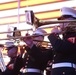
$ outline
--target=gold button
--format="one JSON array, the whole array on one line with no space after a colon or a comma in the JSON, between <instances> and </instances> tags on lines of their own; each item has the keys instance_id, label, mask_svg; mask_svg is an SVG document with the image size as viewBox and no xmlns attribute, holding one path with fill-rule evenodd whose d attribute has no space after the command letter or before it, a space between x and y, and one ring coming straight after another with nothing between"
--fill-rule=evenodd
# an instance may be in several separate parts
<instances>
[{"instance_id":1,"label":"gold button","mask_svg":"<svg viewBox=\"0 0 76 75\"><path fill-rule=\"evenodd\" d=\"M62 73L65 74L65 72Z\"/></svg>"},{"instance_id":2,"label":"gold button","mask_svg":"<svg viewBox=\"0 0 76 75\"><path fill-rule=\"evenodd\" d=\"M25 63L28 64L28 62Z\"/></svg>"},{"instance_id":3,"label":"gold button","mask_svg":"<svg viewBox=\"0 0 76 75\"><path fill-rule=\"evenodd\" d=\"M28 56L26 59L27 60L29 60Z\"/></svg>"},{"instance_id":4,"label":"gold button","mask_svg":"<svg viewBox=\"0 0 76 75\"><path fill-rule=\"evenodd\" d=\"M55 54L54 57L56 56Z\"/></svg>"},{"instance_id":5,"label":"gold button","mask_svg":"<svg viewBox=\"0 0 76 75\"><path fill-rule=\"evenodd\" d=\"M29 58L29 55L28 56Z\"/></svg>"},{"instance_id":6,"label":"gold button","mask_svg":"<svg viewBox=\"0 0 76 75\"><path fill-rule=\"evenodd\" d=\"M53 60L52 60L53 62L55 61Z\"/></svg>"},{"instance_id":7,"label":"gold button","mask_svg":"<svg viewBox=\"0 0 76 75\"><path fill-rule=\"evenodd\" d=\"M27 65L24 67L27 68Z\"/></svg>"}]
</instances>

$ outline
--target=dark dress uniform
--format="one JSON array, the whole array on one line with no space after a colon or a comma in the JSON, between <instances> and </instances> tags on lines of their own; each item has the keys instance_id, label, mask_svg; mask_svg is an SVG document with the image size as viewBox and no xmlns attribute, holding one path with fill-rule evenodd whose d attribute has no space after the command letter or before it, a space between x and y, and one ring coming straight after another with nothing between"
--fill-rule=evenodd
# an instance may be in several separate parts
<instances>
[{"instance_id":1,"label":"dark dress uniform","mask_svg":"<svg viewBox=\"0 0 76 75\"><path fill-rule=\"evenodd\" d=\"M63 39L62 41L57 34L53 33L51 33L48 37L53 47L54 52L53 63L52 68L52 72L51 70L52 74L50 75L76 75L75 69L76 67L75 63L76 65L76 39L75 41L76 37L76 33L72 33L71 35L71 33L66 35Z\"/></svg>"},{"instance_id":2,"label":"dark dress uniform","mask_svg":"<svg viewBox=\"0 0 76 75\"><path fill-rule=\"evenodd\" d=\"M8 63L6 67L7 67L6 70L1 74L4 75L14 75L15 74L13 70L13 66L11 65L14 65L14 60L15 62L16 57L13 58L12 57L9 63Z\"/></svg>"},{"instance_id":3,"label":"dark dress uniform","mask_svg":"<svg viewBox=\"0 0 76 75\"><path fill-rule=\"evenodd\" d=\"M23 59L21 54L19 55L18 55L14 63L14 69L15 75L21 75L20 69L23 67L24 67L25 63L24 65L24 59Z\"/></svg>"},{"instance_id":4,"label":"dark dress uniform","mask_svg":"<svg viewBox=\"0 0 76 75\"><path fill-rule=\"evenodd\" d=\"M16 75L20 74L20 70L24 65L23 59L19 54L17 57L11 58L10 62L8 63L7 68L2 74L3 75ZM13 66L10 65L14 64L13 65Z\"/></svg>"},{"instance_id":5,"label":"dark dress uniform","mask_svg":"<svg viewBox=\"0 0 76 75\"><path fill-rule=\"evenodd\" d=\"M0 75L2 75L1 68L0 70Z\"/></svg>"},{"instance_id":6,"label":"dark dress uniform","mask_svg":"<svg viewBox=\"0 0 76 75\"><path fill-rule=\"evenodd\" d=\"M52 50L49 50L45 52L40 52L42 51L40 50L44 48L36 47L34 44L33 47L31 49L27 47L26 50L27 50L27 54L25 56L25 75L42 75L44 70L45 69L46 69L47 64L48 60L52 59L50 60L52 60L53 55L52 54ZM46 49L45 48L45 50L46 50ZM47 57L47 55L48 55L48 56Z\"/></svg>"},{"instance_id":7,"label":"dark dress uniform","mask_svg":"<svg viewBox=\"0 0 76 75\"><path fill-rule=\"evenodd\" d=\"M52 63L53 62L49 61L46 68L46 75L51 75L51 73Z\"/></svg>"}]
</instances>

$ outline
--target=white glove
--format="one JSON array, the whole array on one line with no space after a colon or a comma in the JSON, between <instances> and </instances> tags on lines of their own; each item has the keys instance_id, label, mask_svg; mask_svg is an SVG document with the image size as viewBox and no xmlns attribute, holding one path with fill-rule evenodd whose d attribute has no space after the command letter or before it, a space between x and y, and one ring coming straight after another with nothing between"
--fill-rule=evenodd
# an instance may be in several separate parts
<instances>
[{"instance_id":1,"label":"white glove","mask_svg":"<svg viewBox=\"0 0 76 75\"><path fill-rule=\"evenodd\" d=\"M57 28L59 27L54 27L51 31L51 33L60 33L62 31Z\"/></svg>"},{"instance_id":2,"label":"white glove","mask_svg":"<svg viewBox=\"0 0 76 75\"><path fill-rule=\"evenodd\" d=\"M30 34L26 34L24 38L23 39L24 42L30 47L32 47L33 43L33 38L31 37L26 37L31 35Z\"/></svg>"}]
</instances>

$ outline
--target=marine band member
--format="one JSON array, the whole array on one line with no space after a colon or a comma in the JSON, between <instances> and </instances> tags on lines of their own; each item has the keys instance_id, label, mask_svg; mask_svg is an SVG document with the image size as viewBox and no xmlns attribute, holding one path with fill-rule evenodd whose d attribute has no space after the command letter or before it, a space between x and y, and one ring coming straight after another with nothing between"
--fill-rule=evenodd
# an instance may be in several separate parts
<instances>
[{"instance_id":1,"label":"marine band member","mask_svg":"<svg viewBox=\"0 0 76 75\"><path fill-rule=\"evenodd\" d=\"M63 22L60 26L62 32L63 32L62 36L63 34L63 38L62 39L58 38L60 37L58 36L60 31L59 30L57 27L53 28L53 30L52 30L50 35L48 36L48 40L49 39L51 44L52 44L54 52L53 63L51 72L52 74L50 75L76 75L76 70L75 72L76 68L76 28L74 27L72 27L72 23L71 22L71 27L69 27L70 23L64 23L63 25ZM62 16L57 19L60 20L72 20L76 19L76 10L72 9L74 8L67 7L63 7L61 10Z\"/></svg>"},{"instance_id":2,"label":"marine band member","mask_svg":"<svg viewBox=\"0 0 76 75\"><path fill-rule=\"evenodd\" d=\"M48 50L44 48L42 48L38 45L40 44L36 42L38 41L32 41L35 40L39 40L43 41L44 37L44 32L45 34L44 30L40 29L38 29L32 34L35 35L40 35L36 37L31 38L33 37L30 37L26 38L25 36L24 41L27 45L29 47L27 48L26 48L28 55L27 54L28 58L26 58L27 60L25 67L26 70L25 75L43 75L43 73L46 68L48 60L52 59L50 60L52 60L53 54L52 55L52 50ZM47 51L46 52L46 50L47 50ZM26 60L25 59L25 61L26 61Z\"/></svg>"}]
</instances>

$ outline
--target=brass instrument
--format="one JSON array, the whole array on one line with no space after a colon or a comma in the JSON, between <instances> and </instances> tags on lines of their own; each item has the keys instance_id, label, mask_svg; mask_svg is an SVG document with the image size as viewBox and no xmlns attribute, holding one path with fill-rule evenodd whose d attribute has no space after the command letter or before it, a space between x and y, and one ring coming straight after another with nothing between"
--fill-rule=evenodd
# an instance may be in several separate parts
<instances>
[{"instance_id":1,"label":"brass instrument","mask_svg":"<svg viewBox=\"0 0 76 75\"><path fill-rule=\"evenodd\" d=\"M39 21L39 22L41 25L54 24L54 23L63 23L64 24L64 23L69 23L70 25L68 25L68 27L73 27L73 28L76 27L76 23L75 22L76 22L76 20L59 20L59 21ZM30 35L30 36L18 36L18 37L2 38L2 39L0 39L0 40L20 39L20 38L24 38L24 37L34 37L34 36L38 36L38 35ZM42 30L43 28L54 28L55 26L54 25L50 25L49 27L42 27ZM10 33L10 32L0 32L0 34L6 34L6 33ZM20 30L20 31L27 31L27 30L32 30L32 29L27 29L27 30ZM44 36L49 35L50 33L44 34ZM60 25L57 25L57 27L60 27ZM11 31L11 32L14 32L14 31ZM72 23L73 23L73 24ZM72 24L72 25L71 24ZM39 26L38 27L39 27Z\"/></svg>"},{"instance_id":2,"label":"brass instrument","mask_svg":"<svg viewBox=\"0 0 76 75\"><path fill-rule=\"evenodd\" d=\"M76 22L76 20L62 20L54 21L46 20L48 21L43 20L45 21L41 20L39 21L40 25L46 25L50 24L63 23L69 23Z\"/></svg>"},{"instance_id":3,"label":"brass instrument","mask_svg":"<svg viewBox=\"0 0 76 75\"><path fill-rule=\"evenodd\" d=\"M5 40L16 39L25 38L32 37L36 37L41 35L30 35L28 36L20 36L16 37L4 38L0 39L1 40ZM44 36L49 35L49 33L45 34L44 35Z\"/></svg>"},{"instance_id":4,"label":"brass instrument","mask_svg":"<svg viewBox=\"0 0 76 75\"><path fill-rule=\"evenodd\" d=\"M65 23L69 23L76 22L76 20L59 20L55 21L45 20L41 20L36 17L34 17L35 21L34 19L34 23L33 23L36 28L40 27L40 26L52 24Z\"/></svg>"},{"instance_id":5,"label":"brass instrument","mask_svg":"<svg viewBox=\"0 0 76 75\"><path fill-rule=\"evenodd\" d=\"M39 23L38 22L39 25L37 27L44 25L53 24L60 23L64 23L62 24L67 23L73 23L74 21L75 24L71 25L68 25L68 27L76 27L76 25L75 21L76 23L76 20L63 20L55 21L45 20L47 21L43 20L39 20L39 18L38 20L34 20L34 21L38 21ZM22 36L14 37L13 36L9 38L4 38L0 39L1 40L5 40L16 39L20 39L26 37L24 36ZM42 27L42 29L45 28L54 28L56 26L52 25L48 26L50 27ZM4 34L14 32L16 31L12 31L10 32L0 32L0 34ZM28 29L24 30L18 30L21 31L25 31L32 30L34 29ZM51 34L49 33L45 34L43 35L45 36ZM26 36L27 37L34 37L34 35L30 35L32 36ZM57 25L57 27L60 27L60 25ZM34 18L36 19L38 18L36 18ZM33 22L35 23L37 22Z\"/></svg>"},{"instance_id":6,"label":"brass instrument","mask_svg":"<svg viewBox=\"0 0 76 75\"><path fill-rule=\"evenodd\" d=\"M51 45L49 41L42 41L38 40L34 40L32 41L37 41L38 43L39 44L35 44L38 46L47 48L51 48Z\"/></svg>"}]
</instances>

